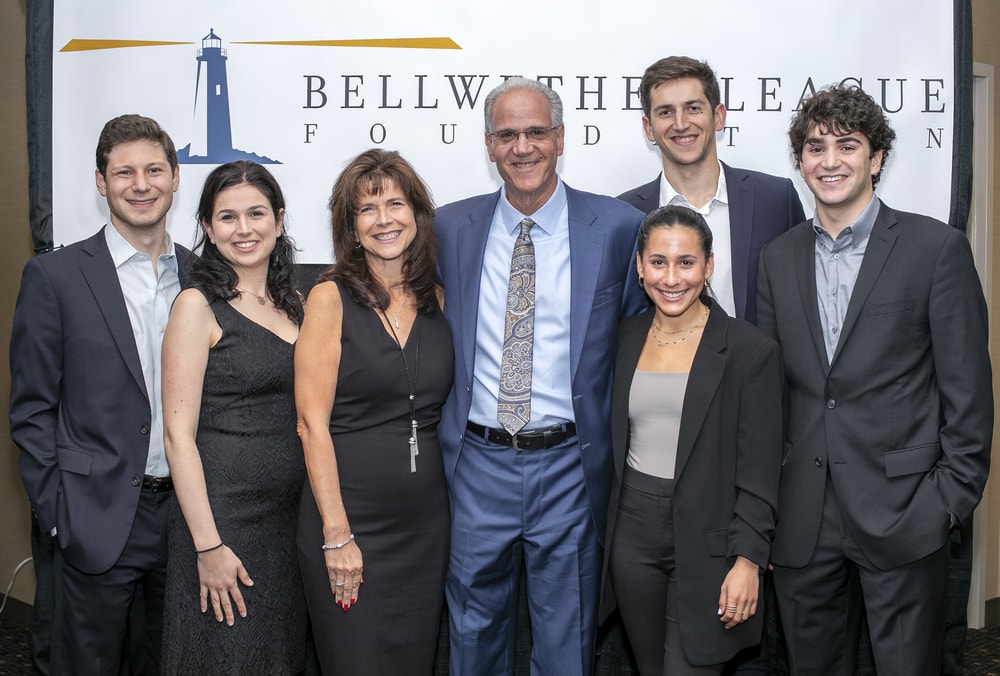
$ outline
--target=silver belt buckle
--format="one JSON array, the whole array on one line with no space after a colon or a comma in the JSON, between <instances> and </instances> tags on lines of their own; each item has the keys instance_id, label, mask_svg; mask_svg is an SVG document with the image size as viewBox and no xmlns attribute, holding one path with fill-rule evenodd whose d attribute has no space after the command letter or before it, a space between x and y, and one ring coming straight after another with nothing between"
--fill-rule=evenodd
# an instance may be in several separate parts
<instances>
[{"instance_id":1,"label":"silver belt buckle","mask_svg":"<svg viewBox=\"0 0 1000 676\"><path fill-rule=\"evenodd\" d=\"M518 445L518 434L517 433L511 435L512 446L514 450L519 452L522 450Z\"/></svg>"}]
</instances>

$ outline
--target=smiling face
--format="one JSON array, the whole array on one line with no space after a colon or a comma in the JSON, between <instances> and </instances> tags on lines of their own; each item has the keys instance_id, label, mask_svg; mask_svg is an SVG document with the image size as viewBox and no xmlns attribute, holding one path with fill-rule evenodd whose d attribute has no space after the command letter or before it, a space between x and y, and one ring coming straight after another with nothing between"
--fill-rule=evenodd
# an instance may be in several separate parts
<instances>
[{"instance_id":1,"label":"smiling face","mask_svg":"<svg viewBox=\"0 0 1000 676\"><path fill-rule=\"evenodd\" d=\"M704 92L702 84L697 78L682 78L665 82L652 88L650 92L650 115L643 117L643 127L649 141L655 143L660 149L664 162L683 166L694 165L707 161L716 162L715 132L724 129L726 113L724 105L720 103L713 111Z\"/></svg>"},{"instance_id":2,"label":"smiling face","mask_svg":"<svg viewBox=\"0 0 1000 676\"><path fill-rule=\"evenodd\" d=\"M266 196L255 186L244 183L229 187L219 192L215 199L211 221L203 223L207 236L218 249L221 255L238 270L267 266L269 258L275 247L277 237L281 234L284 212L280 209L276 215Z\"/></svg>"},{"instance_id":3,"label":"smiling face","mask_svg":"<svg viewBox=\"0 0 1000 676\"><path fill-rule=\"evenodd\" d=\"M131 234L166 229L166 215L172 204L173 195L179 184L179 170L172 171L163 147L157 142L142 140L115 145L108 154L107 168L104 175L98 169L95 173L97 189L107 200L112 224L127 240Z\"/></svg>"},{"instance_id":4,"label":"smiling face","mask_svg":"<svg viewBox=\"0 0 1000 676\"><path fill-rule=\"evenodd\" d=\"M705 280L711 276L714 266L712 254L706 257L702 243L695 229L678 224L669 226L655 226L651 229L643 251L637 255L637 268L645 290L656 307L658 315L685 323L698 318L703 310L698 300L705 287Z\"/></svg>"},{"instance_id":5,"label":"smiling face","mask_svg":"<svg viewBox=\"0 0 1000 676\"><path fill-rule=\"evenodd\" d=\"M513 142L505 144L495 140L487 133L485 139L490 160L494 163L505 184L508 201L521 213L530 215L543 205L554 192L557 184L556 166L558 157L562 155L564 144L564 127L560 126L540 139L529 140L528 134L519 133ZM549 101L539 92L515 89L501 95L494 104L490 129L494 133L505 131L524 132L530 129L549 129L552 125L552 113Z\"/></svg>"},{"instance_id":6,"label":"smiling face","mask_svg":"<svg viewBox=\"0 0 1000 676\"><path fill-rule=\"evenodd\" d=\"M412 207L395 181L385 177L380 193L366 192L360 198L356 206L355 225L357 239L371 264L399 259L408 249L416 237L416 221Z\"/></svg>"},{"instance_id":7,"label":"smiling face","mask_svg":"<svg viewBox=\"0 0 1000 676\"><path fill-rule=\"evenodd\" d=\"M826 214L830 216L828 220L853 221L869 202L873 194L872 176L879 174L883 155L882 150L872 153L868 139L860 132L838 134L816 124L812 124L806 137L799 160L800 173L816 200L816 208L822 225Z\"/></svg>"}]
</instances>

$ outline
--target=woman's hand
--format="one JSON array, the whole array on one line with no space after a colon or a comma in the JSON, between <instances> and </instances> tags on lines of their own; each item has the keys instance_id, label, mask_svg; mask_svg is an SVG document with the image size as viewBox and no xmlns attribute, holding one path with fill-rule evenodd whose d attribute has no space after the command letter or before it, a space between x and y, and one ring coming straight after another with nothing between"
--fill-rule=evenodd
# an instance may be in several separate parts
<instances>
[{"instance_id":1,"label":"woman's hand","mask_svg":"<svg viewBox=\"0 0 1000 676\"><path fill-rule=\"evenodd\" d=\"M335 597L335 602L346 611L357 601L360 585L362 581L363 559L360 549L352 538L347 544L340 548L325 550L325 560L332 591Z\"/></svg>"},{"instance_id":2,"label":"woman's hand","mask_svg":"<svg viewBox=\"0 0 1000 676\"><path fill-rule=\"evenodd\" d=\"M756 613L759 590L759 580L760 570L757 565L745 557L739 556L724 581L720 592L718 613L726 628L730 629L748 620Z\"/></svg>"},{"instance_id":3,"label":"woman's hand","mask_svg":"<svg viewBox=\"0 0 1000 676\"><path fill-rule=\"evenodd\" d=\"M206 613L210 603L218 621L225 619L227 625L233 626L235 618L233 611L233 604L241 617L246 617L247 613L246 606L239 587L240 582L246 586L252 586L253 582L240 560L227 546L223 545L217 549L197 555L200 586L200 594L201 612Z\"/></svg>"}]
</instances>

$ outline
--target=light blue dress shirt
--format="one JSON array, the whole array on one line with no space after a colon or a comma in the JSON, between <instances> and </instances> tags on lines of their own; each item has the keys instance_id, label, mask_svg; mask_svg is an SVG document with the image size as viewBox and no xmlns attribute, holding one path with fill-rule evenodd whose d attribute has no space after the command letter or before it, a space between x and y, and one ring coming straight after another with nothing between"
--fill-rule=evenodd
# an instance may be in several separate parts
<instances>
[{"instance_id":1,"label":"light blue dress shirt","mask_svg":"<svg viewBox=\"0 0 1000 676\"><path fill-rule=\"evenodd\" d=\"M560 179L554 193L545 204L529 217L535 222L530 232L534 244L536 265L534 333L530 419L523 431L535 430L574 420L572 404L570 362L570 328L571 288L568 207L565 188ZM503 188L492 222L486 245L479 298L472 400L469 418L473 423L496 428L500 365L511 258L520 223L525 217L510 204Z\"/></svg>"}]
</instances>

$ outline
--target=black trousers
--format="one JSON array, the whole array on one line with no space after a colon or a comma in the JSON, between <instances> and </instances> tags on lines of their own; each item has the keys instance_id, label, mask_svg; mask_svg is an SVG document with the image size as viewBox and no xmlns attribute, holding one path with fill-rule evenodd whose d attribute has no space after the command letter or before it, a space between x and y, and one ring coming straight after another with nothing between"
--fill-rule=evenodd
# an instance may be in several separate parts
<instances>
[{"instance_id":1,"label":"black trousers","mask_svg":"<svg viewBox=\"0 0 1000 676\"><path fill-rule=\"evenodd\" d=\"M611 544L609 572L626 633L635 655L641 676L705 676L721 674L723 665L696 666L687 661L683 648L678 620L674 530L672 518L672 503L673 481L650 476L625 468L614 535Z\"/></svg>"},{"instance_id":2,"label":"black trousers","mask_svg":"<svg viewBox=\"0 0 1000 676\"><path fill-rule=\"evenodd\" d=\"M57 546L54 561L55 593L51 672L63 676L118 676L127 639L139 662L130 669L135 674L155 676L159 671L164 589L167 562L166 525L170 492L155 492L144 489L141 494L132 529L121 556L111 569L98 575L84 573L66 562ZM135 596L140 590L143 598L144 615L140 624L133 623L130 634L130 614ZM140 627L142 634L137 636L136 627Z\"/></svg>"},{"instance_id":3,"label":"black trousers","mask_svg":"<svg viewBox=\"0 0 1000 676\"><path fill-rule=\"evenodd\" d=\"M843 519L832 483L827 479L822 523L813 557L803 569L774 566L774 578L791 670L797 676L854 676L862 605L868 624L874 660L879 676L941 676L949 551L947 543L931 555L907 565L888 570L879 570L869 561L853 538Z\"/></svg>"}]
</instances>

